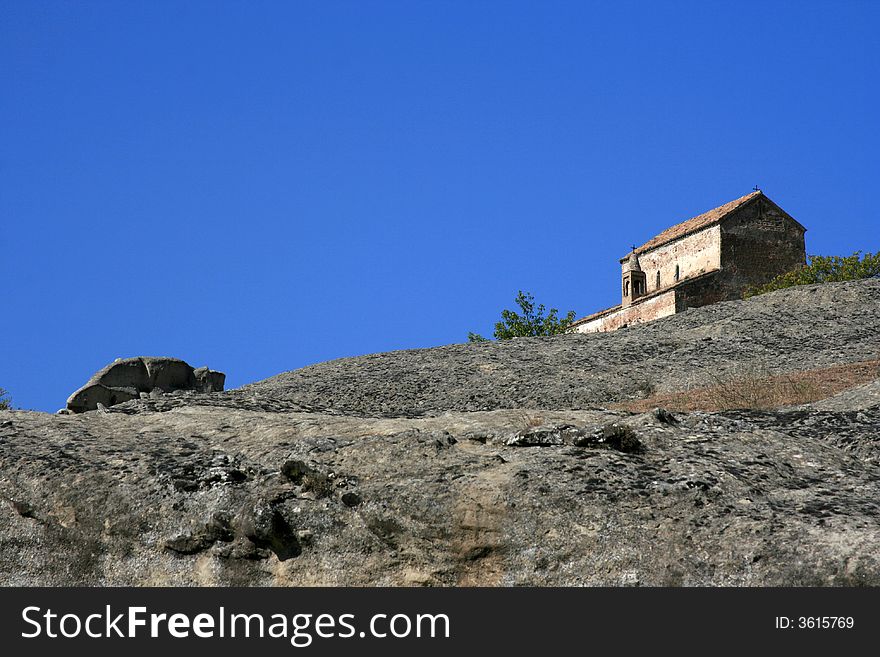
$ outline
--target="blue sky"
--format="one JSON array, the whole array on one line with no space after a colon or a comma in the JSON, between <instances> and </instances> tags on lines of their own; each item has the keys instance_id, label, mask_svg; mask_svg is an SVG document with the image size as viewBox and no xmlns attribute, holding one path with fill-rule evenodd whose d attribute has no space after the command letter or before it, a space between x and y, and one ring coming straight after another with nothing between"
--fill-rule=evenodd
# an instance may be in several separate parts
<instances>
[{"instance_id":1,"label":"blue sky","mask_svg":"<svg viewBox=\"0 0 880 657\"><path fill-rule=\"evenodd\" d=\"M583 315L618 301L618 257L664 228L749 192L755 184L808 228L808 252L830 254L880 250L877 212L880 3L874 2L205 2L0 2L0 382L19 407L53 411L98 368L118 357L167 354L225 371L230 388L333 357L463 342L469 330L490 334L494 322L522 288L542 302Z\"/></svg>"}]
</instances>

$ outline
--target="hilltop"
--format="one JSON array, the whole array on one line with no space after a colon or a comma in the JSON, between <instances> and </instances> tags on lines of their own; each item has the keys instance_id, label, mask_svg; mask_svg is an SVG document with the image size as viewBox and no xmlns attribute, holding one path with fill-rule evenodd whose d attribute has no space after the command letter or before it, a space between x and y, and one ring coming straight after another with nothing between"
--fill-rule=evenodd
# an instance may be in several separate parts
<instances>
[{"instance_id":1,"label":"hilltop","mask_svg":"<svg viewBox=\"0 0 880 657\"><path fill-rule=\"evenodd\" d=\"M393 417L506 408L585 409L643 397L645 392L666 392L709 383L725 375L752 370L781 374L880 358L880 280L836 285L816 285L794 288L747 300L715 304L664 319L608 333L528 338L386 353L332 361L285 373L242 388L240 394L269 399L276 403L359 415Z\"/></svg>"},{"instance_id":2,"label":"hilltop","mask_svg":"<svg viewBox=\"0 0 880 657\"><path fill-rule=\"evenodd\" d=\"M880 446L880 393L873 363L880 360L880 280L791 288L743 301L721 303L612 333L520 339L370 355L313 365L223 393L176 393L69 416L0 410L0 582L9 585L131 584L590 585L880 585ZM683 397L745 374L755 380L810 376L814 398L828 372L857 386L825 399L778 409L671 412L653 411L652 402L661 398L683 405Z\"/></svg>"}]
</instances>

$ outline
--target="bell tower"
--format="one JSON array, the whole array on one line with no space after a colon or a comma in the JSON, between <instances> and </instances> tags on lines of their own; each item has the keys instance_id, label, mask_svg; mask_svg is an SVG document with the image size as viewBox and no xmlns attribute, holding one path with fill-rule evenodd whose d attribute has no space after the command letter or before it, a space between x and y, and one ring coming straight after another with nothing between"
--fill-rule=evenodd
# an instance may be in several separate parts
<instances>
[{"instance_id":1,"label":"bell tower","mask_svg":"<svg viewBox=\"0 0 880 657\"><path fill-rule=\"evenodd\" d=\"M646 275L641 269L635 249L634 248L628 259L623 263L622 270L622 306L627 307L647 292L647 284Z\"/></svg>"}]
</instances>

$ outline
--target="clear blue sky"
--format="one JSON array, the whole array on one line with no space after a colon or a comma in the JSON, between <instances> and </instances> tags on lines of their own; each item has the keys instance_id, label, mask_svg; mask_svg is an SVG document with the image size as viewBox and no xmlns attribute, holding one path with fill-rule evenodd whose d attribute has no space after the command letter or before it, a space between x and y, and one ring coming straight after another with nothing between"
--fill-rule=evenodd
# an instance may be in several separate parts
<instances>
[{"instance_id":1,"label":"clear blue sky","mask_svg":"<svg viewBox=\"0 0 880 657\"><path fill-rule=\"evenodd\" d=\"M53 411L98 368L120 356L171 355L227 372L230 388L323 360L363 353L464 342L469 329L486 334L520 289L532 291L539 301L583 315L618 302L618 256L668 226L744 194L756 184L807 227L808 252L830 254L880 250L877 207L880 142L880 2L368 2L62 2L2 0L0 4L0 381L20 407Z\"/></svg>"}]
</instances>

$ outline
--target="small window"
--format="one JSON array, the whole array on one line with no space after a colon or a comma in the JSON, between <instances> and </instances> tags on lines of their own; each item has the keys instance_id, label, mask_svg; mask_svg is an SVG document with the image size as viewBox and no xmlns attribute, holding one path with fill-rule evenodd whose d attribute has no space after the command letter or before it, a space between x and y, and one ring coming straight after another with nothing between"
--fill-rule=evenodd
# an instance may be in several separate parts
<instances>
[{"instance_id":1,"label":"small window","mask_svg":"<svg viewBox=\"0 0 880 657\"><path fill-rule=\"evenodd\" d=\"M656 276L656 288L660 289L661 283L661 276L660 271L657 271Z\"/></svg>"},{"instance_id":2,"label":"small window","mask_svg":"<svg viewBox=\"0 0 880 657\"><path fill-rule=\"evenodd\" d=\"M680 270L679 265L676 265L675 272L675 281L679 281L680 277Z\"/></svg>"},{"instance_id":3,"label":"small window","mask_svg":"<svg viewBox=\"0 0 880 657\"><path fill-rule=\"evenodd\" d=\"M629 296L629 293L630 285L629 281L626 281L624 285L624 294L625 296Z\"/></svg>"}]
</instances>

